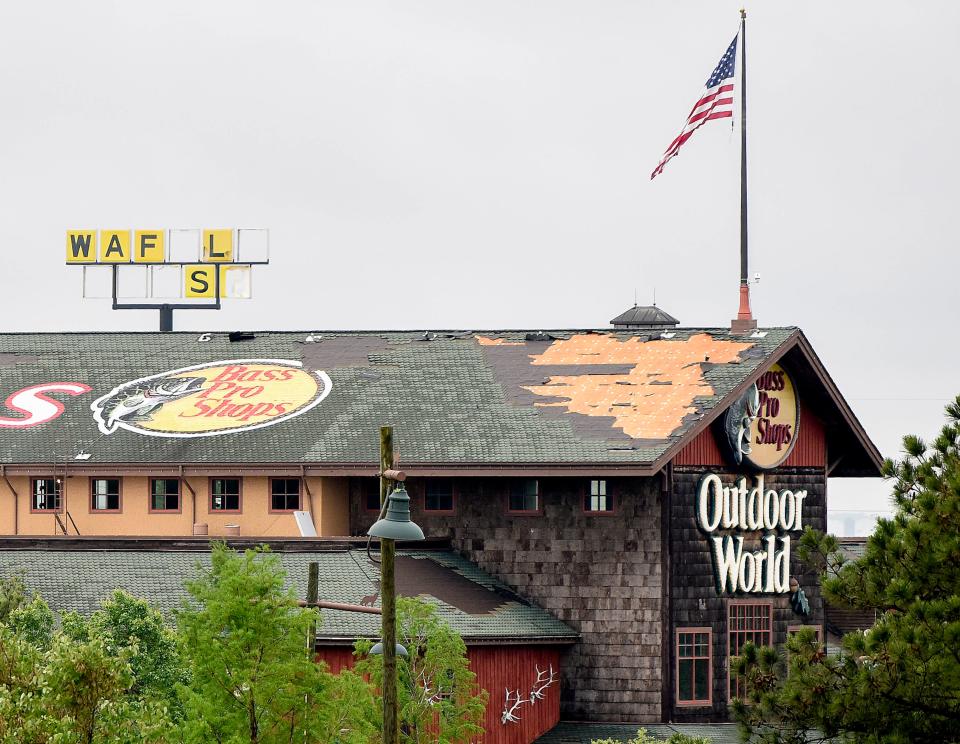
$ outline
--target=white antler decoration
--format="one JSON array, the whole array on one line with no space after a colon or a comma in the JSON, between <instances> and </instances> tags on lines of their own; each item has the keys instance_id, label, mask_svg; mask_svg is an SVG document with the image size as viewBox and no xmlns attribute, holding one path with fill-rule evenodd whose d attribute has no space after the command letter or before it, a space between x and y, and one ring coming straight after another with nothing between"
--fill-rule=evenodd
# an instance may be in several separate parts
<instances>
[{"instance_id":1,"label":"white antler decoration","mask_svg":"<svg viewBox=\"0 0 960 744\"><path fill-rule=\"evenodd\" d=\"M441 700L443 695L441 691L432 691L424 673L422 671L421 675L421 679L425 701L429 706L433 706Z\"/></svg>"},{"instance_id":2,"label":"white antler decoration","mask_svg":"<svg viewBox=\"0 0 960 744\"><path fill-rule=\"evenodd\" d=\"M515 691L515 699L511 706L511 699L512 695L509 689L505 689L505 705L501 720L502 724L509 722L518 722L520 717L513 714L521 705L530 701L521 698L519 690Z\"/></svg>"},{"instance_id":3,"label":"white antler decoration","mask_svg":"<svg viewBox=\"0 0 960 744\"><path fill-rule=\"evenodd\" d=\"M535 704L536 700L541 700L545 698L544 691L556 681L556 676L551 664L549 668L549 672L539 670L538 665L534 665L537 673L537 679L530 693L530 701L531 705Z\"/></svg>"}]
</instances>

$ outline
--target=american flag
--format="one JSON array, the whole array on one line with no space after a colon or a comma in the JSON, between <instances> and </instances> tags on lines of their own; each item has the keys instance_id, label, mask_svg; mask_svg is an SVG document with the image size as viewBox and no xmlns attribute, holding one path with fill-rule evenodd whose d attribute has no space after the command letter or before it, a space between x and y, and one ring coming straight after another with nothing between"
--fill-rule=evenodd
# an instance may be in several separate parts
<instances>
[{"instance_id":1,"label":"american flag","mask_svg":"<svg viewBox=\"0 0 960 744\"><path fill-rule=\"evenodd\" d=\"M662 172L667 162L677 154L680 148L700 126L709 121L733 117L733 97L735 62L738 37L735 37L710 76L703 91L687 119L682 131L671 143L651 175L651 180Z\"/></svg>"}]
</instances>

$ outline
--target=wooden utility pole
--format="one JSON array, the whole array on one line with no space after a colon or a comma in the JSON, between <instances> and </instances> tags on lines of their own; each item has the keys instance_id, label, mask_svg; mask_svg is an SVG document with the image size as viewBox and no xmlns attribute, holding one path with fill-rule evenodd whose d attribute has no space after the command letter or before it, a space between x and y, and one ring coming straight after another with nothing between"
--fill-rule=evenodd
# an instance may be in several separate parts
<instances>
[{"instance_id":1,"label":"wooden utility pole","mask_svg":"<svg viewBox=\"0 0 960 744\"><path fill-rule=\"evenodd\" d=\"M395 540L380 537L383 665L383 744L398 744L399 738L396 645L395 547ZM386 474L394 469L393 429L389 425L380 428L380 487L381 509L385 503L392 487L391 481Z\"/></svg>"},{"instance_id":2,"label":"wooden utility pole","mask_svg":"<svg viewBox=\"0 0 960 744\"><path fill-rule=\"evenodd\" d=\"M315 605L319 603L319 575L318 562L310 562L308 565L308 576L307 599L308 606ZM315 650L316 640L316 622L315 617L311 621L308 631L307 644L308 653L312 659Z\"/></svg>"}]
</instances>

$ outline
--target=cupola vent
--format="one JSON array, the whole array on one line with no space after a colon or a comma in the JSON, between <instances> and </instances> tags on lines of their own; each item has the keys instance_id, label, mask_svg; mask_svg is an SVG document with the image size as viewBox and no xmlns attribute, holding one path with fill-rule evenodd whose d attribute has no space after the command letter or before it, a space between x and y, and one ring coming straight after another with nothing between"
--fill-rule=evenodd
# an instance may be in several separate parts
<instances>
[{"instance_id":1,"label":"cupola vent","mask_svg":"<svg viewBox=\"0 0 960 744\"><path fill-rule=\"evenodd\" d=\"M655 305L649 306L639 306L635 305L610 321L614 328L629 330L637 329L650 330L661 330L674 328L680 324L678 320Z\"/></svg>"}]
</instances>

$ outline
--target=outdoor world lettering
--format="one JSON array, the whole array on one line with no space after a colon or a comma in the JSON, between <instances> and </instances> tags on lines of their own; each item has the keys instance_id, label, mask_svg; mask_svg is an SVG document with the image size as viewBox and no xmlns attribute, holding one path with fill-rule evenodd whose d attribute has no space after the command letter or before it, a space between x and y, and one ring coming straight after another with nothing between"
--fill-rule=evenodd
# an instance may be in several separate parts
<instances>
[{"instance_id":1,"label":"outdoor world lettering","mask_svg":"<svg viewBox=\"0 0 960 744\"><path fill-rule=\"evenodd\" d=\"M710 537L718 594L743 592L750 593L788 593L790 573L790 535L781 533L803 530L802 508L807 491L765 489L764 475L758 475L754 488L748 488L746 477L741 477L735 485L724 485L718 475L711 473L701 479L697 493L696 516L699 528ZM761 539L762 547L757 550L744 549L744 537L740 535L713 535L718 530L767 531Z\"/></svg>"}]
</instances>

